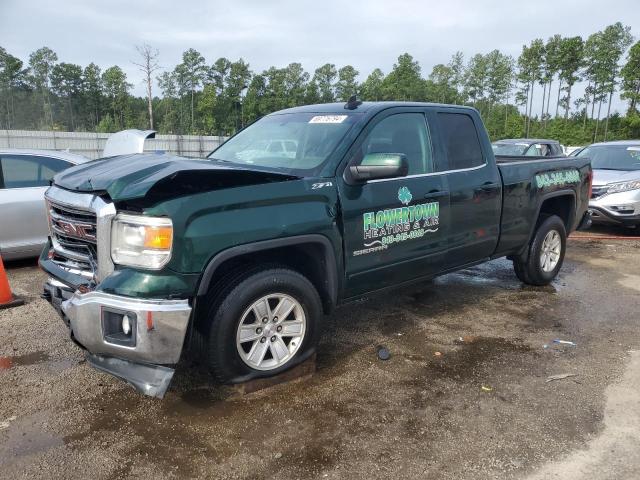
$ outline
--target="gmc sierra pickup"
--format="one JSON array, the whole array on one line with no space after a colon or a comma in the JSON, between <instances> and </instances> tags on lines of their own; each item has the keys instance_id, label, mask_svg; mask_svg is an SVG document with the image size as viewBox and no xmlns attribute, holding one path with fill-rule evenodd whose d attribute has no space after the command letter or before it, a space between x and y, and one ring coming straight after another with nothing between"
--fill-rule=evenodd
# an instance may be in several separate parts
<instances>
[{"instance_id":1,"label":"gmc sierra pickup","mask_svg":"<svg viewBox=\"0 0 640 480\"><path fill-rule=\"evenodd\" d=\"M545 285L552 281L562 266L568 233L589 221L587 210L592 178L590 162L587 158L541 159L502 158L497 163L478 112L468 107L415 103L362 103L352 98L348 103L304 106L273 113L245 128L204 159L187 159L159 153L115 156L76 166L56 175L46 194L50 223L50 240L39 261L49 276L44 293L68 326L73 340L86 351L89 363L124 380L145 394L163 397L178 361L186 350L198 354L220 381L233 383L279 374L313 355L324 315L338 305L372 293L426 279L500 257L512 259L517 278L530 285Z\"/></svg>"}]
</instances>

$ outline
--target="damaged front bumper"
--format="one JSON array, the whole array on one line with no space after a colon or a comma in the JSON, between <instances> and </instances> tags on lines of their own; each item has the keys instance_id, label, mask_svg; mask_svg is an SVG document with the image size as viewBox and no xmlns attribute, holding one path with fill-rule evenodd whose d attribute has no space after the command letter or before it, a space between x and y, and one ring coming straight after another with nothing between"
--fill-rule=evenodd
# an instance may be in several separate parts
<instances>
[{"instance_id":1,"label":"damaged front bumper","mask_svg":"<svg viewBox=\"0 0 640 480\"><path fill-rule=\"evenodd\" d=\"M168 388L174 373L173 365L177 364L180 358L191 313L191 308L187 300L141 299L113 295L98 291L80 292L51 277L46 283L44 296L60 314L69 328L73 340L88 352L87 359L92 366L124 380L146 395L162 398Z\"/></svg>"}]
</instances>

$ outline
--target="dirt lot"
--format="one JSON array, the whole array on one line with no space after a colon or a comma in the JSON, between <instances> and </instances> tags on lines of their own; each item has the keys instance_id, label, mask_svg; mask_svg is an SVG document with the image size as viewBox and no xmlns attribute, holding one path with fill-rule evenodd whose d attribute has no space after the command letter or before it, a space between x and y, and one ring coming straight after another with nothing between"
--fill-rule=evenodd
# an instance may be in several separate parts
<instances>
[{"instance_id":1,"label":"dirt lot","mask_svg":"<svg viewBox=\"0 0 640 480\"><path fill-rule=\"evenodd\" d=\"M195 478L417 478L426 479L546 478L640 479L640 352L640 274L640 240L571 239L563 272L552 286L541 288L524 287L513 276L510 262L501 260L446 276L436 281L343 307L327 319L318 356L318 371L312 378L237 398L228 388L211 384L206 374L183 365L164 401L143 397L123 383L88 367L80 350L69 341L62 323L45 301L38 298L43 277L32 262L8 265L13 290L29 299L25 306L0 312L0 478ZM393 355L386 363L376 358L376 345L386 345ZM552 343L554 339L575 341L578 347ZM549 375L576 375L548 382Z\"/></svg>"}]
</instances>

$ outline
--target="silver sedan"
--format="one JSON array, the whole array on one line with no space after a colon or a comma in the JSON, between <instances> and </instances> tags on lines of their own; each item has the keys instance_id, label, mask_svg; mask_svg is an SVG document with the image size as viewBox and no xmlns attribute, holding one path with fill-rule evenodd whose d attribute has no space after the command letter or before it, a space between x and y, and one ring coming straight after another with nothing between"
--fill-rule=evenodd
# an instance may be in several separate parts
<instances>
[{"instance_id":1,"label":"silver sedan","mask_svg":"<svg viewBox=\"0 0 640 480\"><path fill-rule=\"evenodd\" d=\"M48 226L44 195L52 177L57 173L72 166L89 161L86 157L66 152L44 150L0 149L0 253L3 259L8 260L38 256L46 243L48 234Z\"/></svg>"}]
</instances>

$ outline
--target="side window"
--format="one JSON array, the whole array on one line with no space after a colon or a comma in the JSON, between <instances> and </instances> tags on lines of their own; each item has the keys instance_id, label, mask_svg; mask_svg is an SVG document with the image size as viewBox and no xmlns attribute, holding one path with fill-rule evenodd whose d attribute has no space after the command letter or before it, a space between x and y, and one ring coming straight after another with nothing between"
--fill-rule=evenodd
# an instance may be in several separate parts
<instances>
[{"instance_id":1,"label":"side window","mask_svg":"<svg viewBox=\"0 0 640 480\"><path fill-rule=\"evenodd\" d=\"M385 118L377 124L369 134L362 145L362 155L374 153L400 153L406 156L409 166L409 175L429 173L434 172L431 143L431 139L427 129L426 120L422 113L398 113Z\"/></svg>"},{"instance_id":2,"label":"side window","mask_svg":"<svg viewBox=\"0 0 640 480\"><path fill-rule=\"evenodd\" d=\"M540 144L540 155L543 156L549 156L550 154L550 146L547 144Z\"/></svg>"},{"instance_id":3,"label":"side window","mask_svg":"<svg viewBox=\"0 0 640 480\"><path fill-rule=\"evenodd\" d=\"M53 176L57 173L72 165L68 162L54 158L23 155L7 155L0 158L0 165L2 169L2 177L4 181L4 188L24 188L31 187L48 186Z\"/></svg>"},{"instance_id":4,"label":"side window","mask_svg":"<svg viewBox=\"0 0 640 480\"><path fill-rule=\"evenodd\" d=\"M540 154L540 145L538 144L532 144L527 150L525 155L528 156L539 156Z\"/></svg>"},{"instance_id":5,"label":"side window","mask_svg":"<svg viewBox=\"0 0 640 480\"><path fill-rule=\"evenodd\" d=\"M468 115L460 113L440 113L438 115L438 119L448 157L450 170L457 170L475 167L483 165L485 161L480 143L475 126L471 117Z\"/></svg>"}]
</instances>

